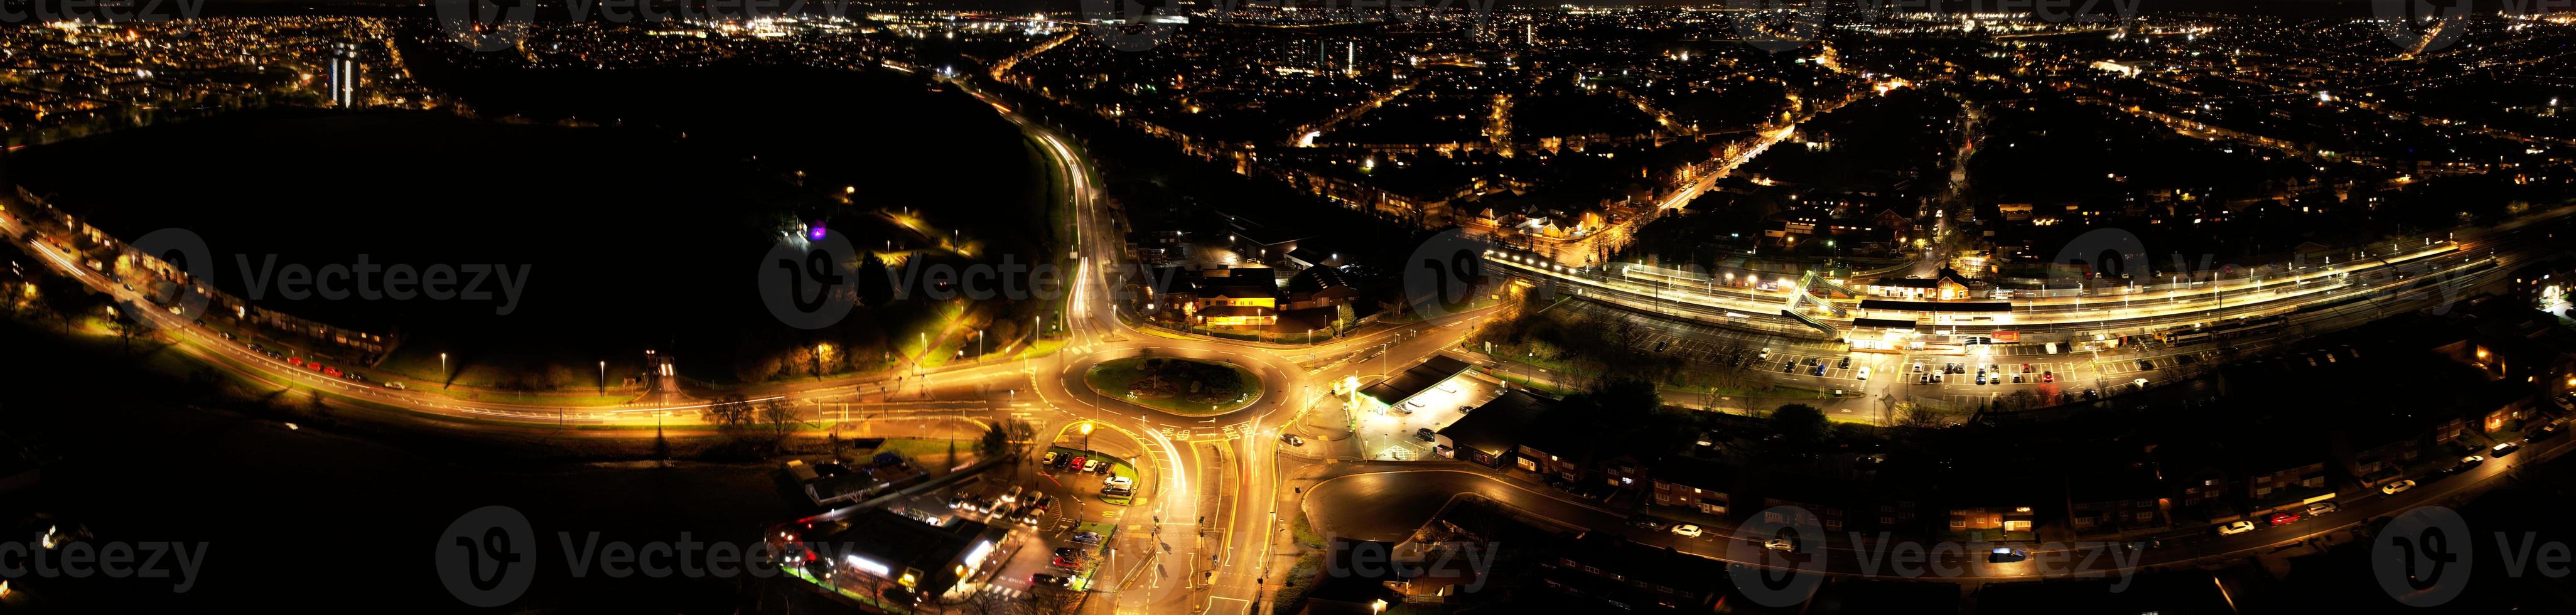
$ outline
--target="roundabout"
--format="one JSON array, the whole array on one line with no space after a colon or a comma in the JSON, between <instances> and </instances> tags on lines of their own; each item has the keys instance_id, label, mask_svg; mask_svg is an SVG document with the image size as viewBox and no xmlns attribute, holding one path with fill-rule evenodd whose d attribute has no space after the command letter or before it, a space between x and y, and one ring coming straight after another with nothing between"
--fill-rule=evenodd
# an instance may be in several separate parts
<instances>
[{"instance_id":1,"label":"roundabout","mask_svg":"<svg viewBox=\"0 0 2576 615\"><path fill-rule=\"evenodd\" d=\"M1085 372L1085 384L1097 394L1168 413L1186 416L1212 416L1225 414L1251 406L1260 399L1264 384L1261 376L1246 368L1227 362L1181 358L1129 357L1093 363Z\"/></svg>"}]
</instances>

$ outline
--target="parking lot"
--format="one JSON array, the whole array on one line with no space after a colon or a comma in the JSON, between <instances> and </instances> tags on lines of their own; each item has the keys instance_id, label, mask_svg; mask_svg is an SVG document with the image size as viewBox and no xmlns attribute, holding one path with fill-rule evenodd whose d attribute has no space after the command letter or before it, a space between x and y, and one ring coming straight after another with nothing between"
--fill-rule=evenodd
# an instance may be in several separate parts
<instances>
[{"instance_id":1,"label":"parking lot","mask_svg":"<svg viewBox=\"0 0 2576 615\"><path fill-rule=\"evenodd\" d=\"M1498 383L1470 369L1383 411L1364 413L1355 417L1362 453L1372 460L1406 460L1434 458L1434 443L1418 436L1425 429L1435 432L1465 416L1466 410L1485 403L1503 392Z\"/></svg>"}]
</instances>

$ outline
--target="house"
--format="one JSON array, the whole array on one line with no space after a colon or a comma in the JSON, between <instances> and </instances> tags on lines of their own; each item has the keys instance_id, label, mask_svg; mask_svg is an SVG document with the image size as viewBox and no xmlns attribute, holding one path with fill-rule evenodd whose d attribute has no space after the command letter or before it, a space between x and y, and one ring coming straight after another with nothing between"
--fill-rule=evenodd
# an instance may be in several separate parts
<instances>
[{"instance_id":1,"label":"house","mask_svg":"<svg viewBox=\"0 0 2576 615\"><path fill-rule=\"evenodd\" d=\"M1945 503L1948 531L1954 533L1977 533L1993 539L2028 539L2027 533L2034 530L2037 503L2055 500L2052 493L2060 483L2023 477L1996 477L1980 473L1947 482L1935 492Z\"/></svg>"},{"instance_id":2,"label":"house","mask_svg":"<svg viewBox=\"0 0 2576 615\"><path fill-rule=\"evenodd\" d=\"M1601 612L1626 611L1648 606L1655 611L1709 611L1730 588L1726 562L1629 541L1616 533L1597 532L1569 542L1554 559L1541 565L1539 585L1557 591L1604 601Z\"/></svg>"},{"instance_id":3,"label":"house","mask_svg":"<svg viewBox=\"0 0 2576 615\"><path fill-rule=\"evenodd\" d=\"M1849 511L1854 507L1849 503L1863 491L1853 482L1796 474L1776 473L1767 477L1761 490L1764 509L1761 513L1763 523L1790 525L1812 524L1829 532L1845 531L1848 525Z\"/></svg>"},{"instance_id":4,"label":"house","mask_svg":"<svg viewBox=\"0 0 2576 615\"><path fill-rule=\"evenodd\" d=\"M1359 292L1345 281L1340 271L1330 267L1313 267L1300 272L1291 278L1288 285L1286 309L1303 309L1335 306L1349 304L1358 298Z\"/></svg>"},{"instance_id":5,"label":"house","mask_svg":"<svg viewBox=\"0 0 2576 615\"><path fill-rule=\"evenodd\" d=\"M1949 300L1962 300L1974 298L1972 288L1979 283L1960 274L1957 270L1945 267L1939 270L1935 278L1900 278L1875 280L1861 286L1863 291L1879 296L1912 299Z\"/></svg>"},{"instance_id":6,"label":"house","mask_svg":"<svg viewBox=\"0 0 2576 615\"><path fill-rule=\"evenodd\" d=\"M885 597L903 595L920 602L945 596L963 580L974 577L987 563L1000 564L994 555L1007 530L968 520L954 518L941 526L883 509L871 509L842 521L816 524L788 532L798 534L798 543L786 547L791 552L818 559L828 554L833 572L856 574L882 581L878 594Z\"/></svg>"},{"instance_id":7,"label":"house","mask_svg":"<svg viewBox=\"0 0 2576 615\"><path fill-rule=\"evenodd\" d=\"M1517 467L1526 471L1538 471L1533 461L1516 458L1512 453L1541 415L1554 407L1555 400L1539 396L1526 390L1512 390L1482 405L1435 433L1435 452L1444 457L1468 461L1495 468Z\"/></svg>"},{"instance_id":8,"label":"house","mask_svg":"<svg viewBox=\"0 0 2576 615\"><path fill-rule=\"evenodd\" d=\"M2165 509L2169 500L2170 488L2157 477L2152 467L2144 464L2132 464L2070 472L2064 481L2068 514L2068 525L2076 534L2104 534L2133 531L2166 529L2171 526Z\"/></svg>"},{"instance_id":9,"label":"house","mask_svg":"<svg viewBox=\"0 0 2576 615\"><path fill-rule=\"evenodd\" d=\"M2325 443L2316 438L2285 437L2229 448L2229 454L2237 459L2244 478L2244 494L2255 507L2268 507L2290 502L2303 502L2320 495L2331 495L2332 491L2327 486L2327 467L2331 456Z\"/></svg>"},{"instance_id":10,"label":"house","mask_svg":"<svg viewBox=\"0 0 2576 615\"><path fill-rule=\"evenodd\" d=\"M1669 455L1655 463L1651 475L1654 505L1693 509L1706 514L1724 516L1729 514L1730 494L1737 490L1735 468L1721 461L1681 455Z\"/></svg>"}]
</instances>

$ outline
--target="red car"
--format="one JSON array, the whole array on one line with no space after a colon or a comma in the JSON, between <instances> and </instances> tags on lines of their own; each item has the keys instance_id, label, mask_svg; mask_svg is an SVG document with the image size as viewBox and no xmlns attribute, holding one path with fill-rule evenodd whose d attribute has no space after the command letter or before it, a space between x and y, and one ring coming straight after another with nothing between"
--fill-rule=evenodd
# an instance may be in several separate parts
<instances>
[{"instance_id":1,"label":"red car","mask_svg":"<svg viewBox=\"0 0 2576 615\"><path fill-rule=\"evenodd\" d=\"M1082 564L1082 559L1079 554L1073 554L1069 556L1057 556L1052 559L1052 565L1058 568L1069 569L1078 569Z\"/></svg>"},{"instance_id":2,"label":"red car","mask_svg":"<svg viewBox=\"0 0 2576 615\"><path fill-rule=\"evenodd\" d=\"M2042 382L2054 382L2054 376L2053 372L2043 372L2041 376Z\"/></svg>"},{"instance_id":3,"label":"red car","mask_svg":"<svg viewBox=\"0 0 2576 615\"><path fill-rule=\"evenodd\" d=\"M2269 519L2270 525L2275 526L2280 526L2289 524L2300 520L2304 517L2296 513L2290 512L2283 512L2272 515Z\"/></svg>"}]
</instances>

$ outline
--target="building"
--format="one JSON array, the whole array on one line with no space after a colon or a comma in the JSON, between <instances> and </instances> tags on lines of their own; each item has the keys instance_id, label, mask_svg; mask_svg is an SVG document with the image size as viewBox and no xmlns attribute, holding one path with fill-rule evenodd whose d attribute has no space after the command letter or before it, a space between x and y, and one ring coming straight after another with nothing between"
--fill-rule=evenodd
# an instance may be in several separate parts
<instances>
[{"instance_id":1,"label":"building","mask_svg":"<svg viewBox=\"0 0 2576 615\"><path fill-rule=\"evenodd\" d=\"M1532 472L1538 470L1535 463L1519 459L1513 454L1519 442L1541 415L1554 407L1555 400L1539 396L1526 390L1512 390L1484 404L1435 433L1435 450L1440 456L1467 461L1495 468L1515 467Z\"/></svg>"},{"instance_id":2,"label":"building","mask_svg":"<svg viewBox=\"0 0 2576 615\"><path fill-rule=\"evenodd\" d=\"M1629 611L1645 605L1653 612L1711 611L1728 588L1729 571L1725 562L1629 541L1615 533L1597 532L1569 542L1554 559L1541 564L1540 584L1548 589L1605 601L1603 611Z\"/></svg>"},{"instance_id":3,"label":"building","mask_svg":"<svg viewBox=\"0 0 2576 615\"><path fill-rule=\"evenodd\" d=\"M1693 509L1706 514L1724 516L1729 514L1732 492L1736 491L1736 468L1723 462L1695 457L1675 455L1666 457L1656 463L1651 474L1654 505Z\"/></svg>"},{"instance_id":4,"label":"building","mask_svg":"<svg viewBox=\"0 0 2576 615\"><path fill-rule=\"evenodd\" d=\"M2132 531L2161 530L2170 526L2165 509L2169 499L2170 488L2156 477L2151 467L2137 465L2105 468L2084 472L2071 473L2065 482L2069 527L2078 534L2106 534Z\"/></svg>"},{"instance_id":5,"label":"building","mask_svg":"<svg viewBox=\"0 0 2576 615\"><path fill-rule=\"evenodd\" d=\"M362 80L361 66L356 45L344 43L333 46L327 61L327 96L332 106L340 108L354 108L359 105L358 90Z\"/></svg>"},{"instance_id":6,"label":"building","mask_svg":"<svg viewBox=\"0 0 2576 615\"><path fill-rule=\"evenodd\" d=\"M1846 531L1851 498L1863 491L1859 486L1849 482L1813 476L1789 474L1772 474L1762 488L1763 500L1762 521L1766 523L1792 525L1811 523L1828 532Z\"/></svg>"},{"instance_id":7,"label":"building","mask_svg":"<svg viewBox=\"0 0 2576 615\"><path fill-rule=\"evenodd\" d=\"M983 571L985 564L1001 564L995 556L1007 530L964 519L952 519L940 526L884 509L872 509L839 521L820 523L785 532L791 537L783 547L789 561L808 576L838 589L904 605L930 601L946 596Z\"/></svg>"}]
</instances>

